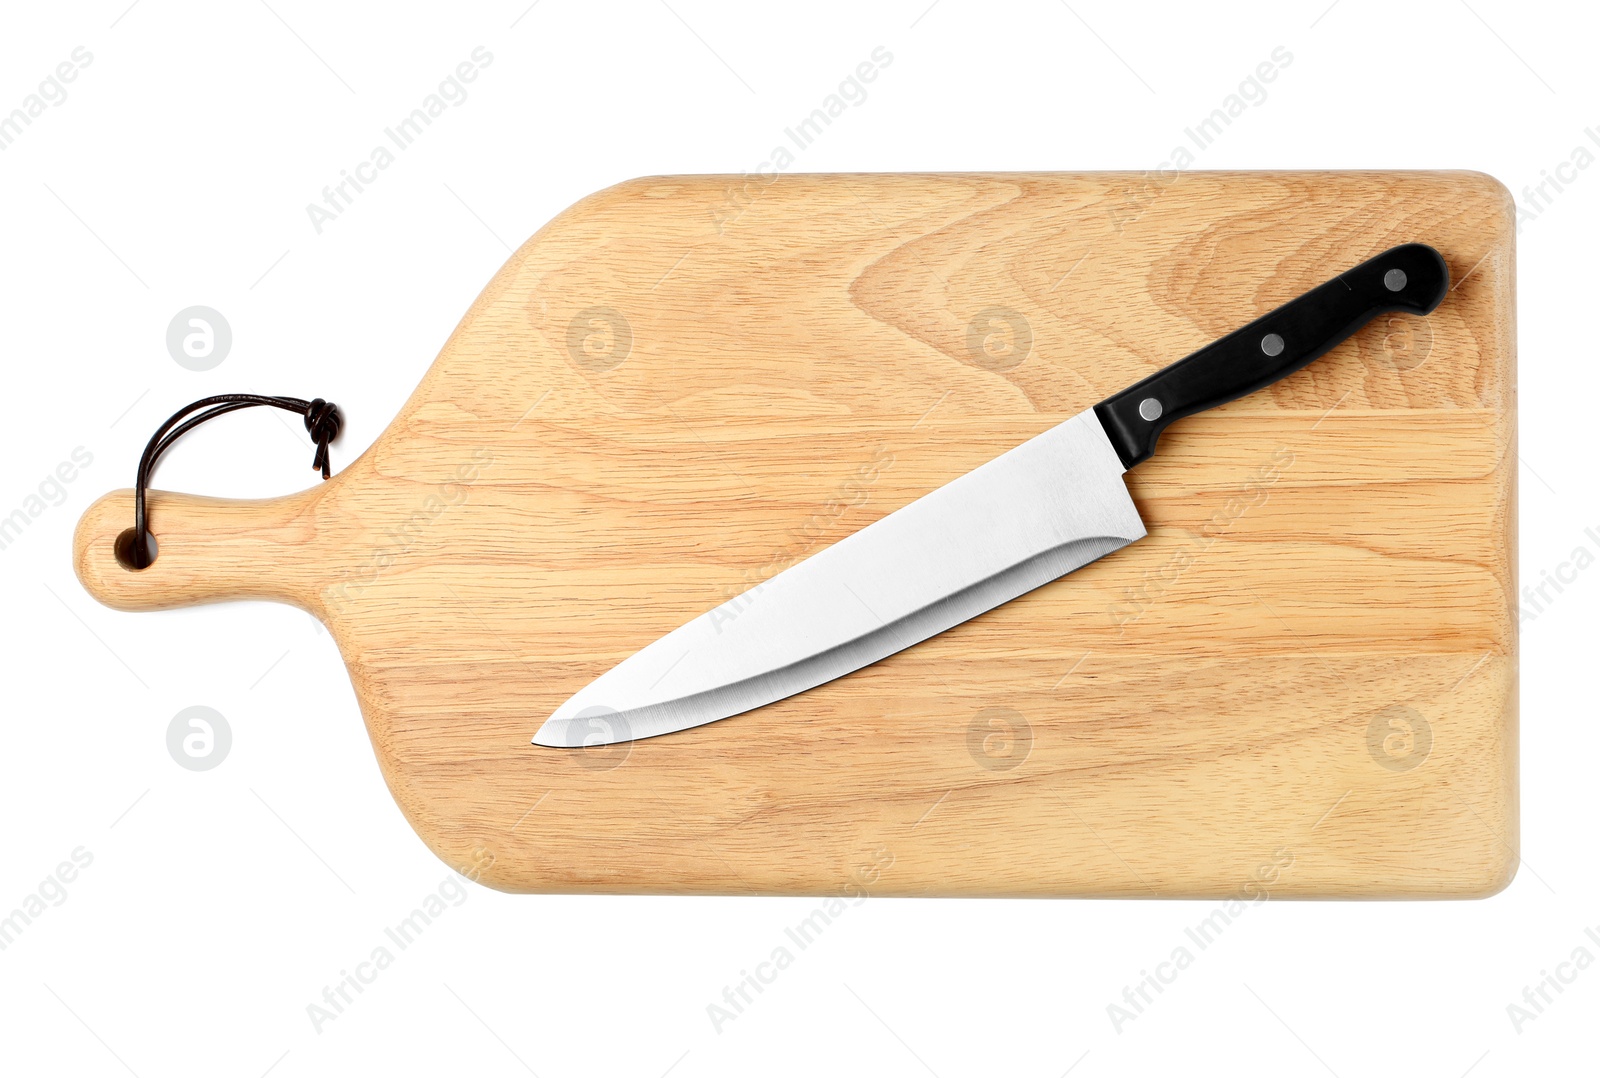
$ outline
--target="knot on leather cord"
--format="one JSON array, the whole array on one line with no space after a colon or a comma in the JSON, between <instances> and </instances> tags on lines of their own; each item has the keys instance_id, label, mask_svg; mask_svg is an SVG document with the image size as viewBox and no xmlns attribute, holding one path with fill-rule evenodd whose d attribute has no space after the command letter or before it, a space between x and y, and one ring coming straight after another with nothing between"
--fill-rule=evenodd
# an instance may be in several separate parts
<instances>
[{"instance_id":1,"label":"knot on leather cord","mask_svg":"<svg viewBox=\"0 0 1600 1078\"><path fill-rule=\"evenodd\" d=\"M330 477L329 443L338 437L342 424L342 417L336 405L321 398L315 398L307 405L304 415L304 426L317 446L312 467L320 469L324 480Z\"/></svg>"}]
</instances>

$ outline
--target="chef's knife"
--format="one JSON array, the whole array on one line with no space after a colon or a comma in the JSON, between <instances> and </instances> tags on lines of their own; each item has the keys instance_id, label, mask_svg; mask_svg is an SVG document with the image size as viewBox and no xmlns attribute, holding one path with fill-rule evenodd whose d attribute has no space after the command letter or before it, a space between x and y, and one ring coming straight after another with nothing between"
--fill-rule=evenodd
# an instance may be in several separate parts
<instances>
[{"instance_id":1,"label":"chef's knife","mask_svg":"<svg viewBox=\"0 0 1600 1078\"><path fill-rule=\"evenodd\" d=\"M539 729L533 744L555 747L601 745L656 736L727 718L818 686L918 643L1144 537L1146 530L1122 479L1125 470L1151 457L1162 429L1175 420L1248 394L1290 374L1322 355L1379 314L1398 310L1424 316L1440 303L1448 290L1448 270L1437 250L1409 243L1373 258L862 529L669 633L609 670L562 704Z\"/></svg>"}]
</instances>

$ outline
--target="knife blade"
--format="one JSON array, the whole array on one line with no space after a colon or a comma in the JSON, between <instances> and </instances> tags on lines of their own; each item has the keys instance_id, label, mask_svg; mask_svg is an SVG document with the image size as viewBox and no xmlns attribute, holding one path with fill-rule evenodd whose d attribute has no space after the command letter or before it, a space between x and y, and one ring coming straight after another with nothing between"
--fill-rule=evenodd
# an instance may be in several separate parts
<instances>
[{"instance_id":1,"label":"knife blade","mask_svg":"<svg viewBox=\"0 0 1600 1078\"><path fill-rule=\"evenodd\" d=\"M831 681L936 635L1142 538L1147 532L1123 479L1126 470L1151 457L1161 432L1173 421L1263 388L1318 358L1381 313L1427 315L1449 291L1445 260L1431 247L1413 242L1380 254L837 542L661 637L595 679L556 709L532 740L547 748L596 746L659 736L737 715Z\"/></svg>"}]
</instances>

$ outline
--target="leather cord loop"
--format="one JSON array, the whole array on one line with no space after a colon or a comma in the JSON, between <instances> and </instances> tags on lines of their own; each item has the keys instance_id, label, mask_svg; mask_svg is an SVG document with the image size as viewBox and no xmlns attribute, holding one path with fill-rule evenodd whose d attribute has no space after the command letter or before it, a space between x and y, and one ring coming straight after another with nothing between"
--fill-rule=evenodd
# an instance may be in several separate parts
<instances>
[{"instance_id":1,"label":"leather cord loop","mask_svg":"<svg viewBox=\"0 0 1600 1078\"><path fill-rule=\"evenodd\" d=\"M180 409L158 428L147 444L139 462L135 486L135 518L132 541L127 551L133 569L143 569L151 564L146 493L153 469L159 458L179 438L202 423L232 411L255 406L271 406L300 414L316 448L312 464L326 481L331 475L329 444L338 437L342 426L342 416L337 406L321 398L308 401L299 398L250 394L223 394L202 399Z\"/></svg>"}]
</instances>

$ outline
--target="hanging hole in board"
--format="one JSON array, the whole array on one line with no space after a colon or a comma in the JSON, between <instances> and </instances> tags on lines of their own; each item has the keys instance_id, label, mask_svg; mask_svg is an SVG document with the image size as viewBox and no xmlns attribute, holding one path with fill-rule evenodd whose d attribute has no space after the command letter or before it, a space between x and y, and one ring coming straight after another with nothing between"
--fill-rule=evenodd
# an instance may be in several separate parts
<instances>
[{"instance_id":1,"label":"hanging hole in board","mask_svg":"<svg viewBox=\"0 0 1600 1078\"><path fill-rule=\"evenodd\" d=\"M119 534L114 543L114 555L118 563L124 568L130 571L140 571L150 566L154 561L158 552L158 546L153 535L147 532L141 549L137 541L135 529L129 527Z\"/></svg>"}]
</instances>

